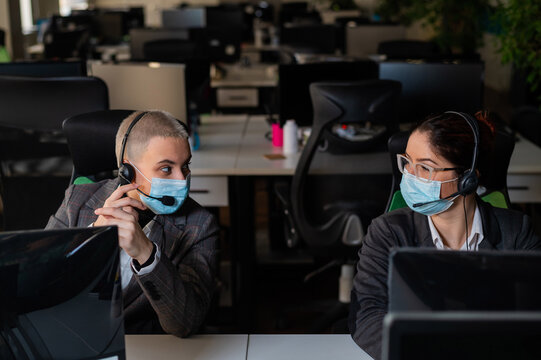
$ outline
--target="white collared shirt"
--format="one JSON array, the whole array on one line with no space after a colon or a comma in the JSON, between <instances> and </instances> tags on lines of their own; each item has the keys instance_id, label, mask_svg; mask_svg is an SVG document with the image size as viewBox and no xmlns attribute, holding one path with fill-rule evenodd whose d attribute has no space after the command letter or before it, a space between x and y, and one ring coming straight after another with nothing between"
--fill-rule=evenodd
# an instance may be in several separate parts
<instances>
[{"instance_id":1,"label":"white collared shirt","mask_svg":"<svg viewBox=\"0 0 541 360\"><path fill-rule=\"evenodd\" d=\"M477 251L480 244L484 237L484 236L481 218L478 206L476 206L471 231L466 242L465 241L463 245L460 250L463 251L468 250L473 251ZM430 216L427 216L429 226L431 234L435 247L440 250L446 250L451 249L444 244L442 239L434 225L432 220Z\"/></svg>"},{"instance_id":2,"label":"white collared shirt","mask_svg":"<svg viewBox=\"0 0 541 360\"><path fill-rule=\"evenodd\" d=\"M155 256L153 262L138 271L136 269L133 265L133 260L121 247L120 252L120 261L121 285L122 291L128 286L130 282L134 272L140 276L150 273L155 267L161 256L161 251L157 245ZM148 238L154 224L154 218L144 227L143 232ZM94 225L93 223L88 226L91 227Z\"/></svg>"},{"instance_id":3,"label":"white collared shirt","mask_svg":"<svg viewBox=\"0 0 541 360\"><path fill-rule=\"evenodd\" d=\"M157 263L160 258L161 254L159 247L157 247L154 259L152 263L137 271L133 264L133 259L122 249L120 249L120 256L121 278L121 285L123 290L127 287L134 273L138 274L139 276L147 274L151 272L155 267ZM148 238L153 226L155 222L153 218L143 229L143 232Z\"/></svg>"}]
</instances>

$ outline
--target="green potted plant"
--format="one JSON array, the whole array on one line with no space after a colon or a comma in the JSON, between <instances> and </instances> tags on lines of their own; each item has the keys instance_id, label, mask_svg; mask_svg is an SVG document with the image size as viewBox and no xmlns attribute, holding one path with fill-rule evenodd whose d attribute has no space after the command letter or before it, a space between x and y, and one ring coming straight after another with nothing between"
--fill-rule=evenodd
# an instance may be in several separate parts
<instances>
[{"instance_id":1,"label":"green potted plant","mask_svg":"<svg viewBox=\"0 0 541 360\"><path fill-rule=\"evenodd\" d=\"M531 92L536 95L537 105L541 108L541 2L538 0L509 0L504 3L500 4L497 9L495 18L500 27L497 35L500 43L499 50L502 56L502 63L512 63L515 69L524 75Z\"/></svg>"},{"instance_id":2,"label":"green potted plant","mask_svg":"<svg viewBox=\"0 0 541 360\"><path fill-rule=\"evenodd\" d=\"M385 21L396 21L408 25L416 21L421 21L422 25L432 30L435 35L434 41L445 51L450 51L454 53L469 54L475 53L478 47L482 45L483 21L490 7L490 0L382 0L377 12Z\"/></svg>"}]
</instances>

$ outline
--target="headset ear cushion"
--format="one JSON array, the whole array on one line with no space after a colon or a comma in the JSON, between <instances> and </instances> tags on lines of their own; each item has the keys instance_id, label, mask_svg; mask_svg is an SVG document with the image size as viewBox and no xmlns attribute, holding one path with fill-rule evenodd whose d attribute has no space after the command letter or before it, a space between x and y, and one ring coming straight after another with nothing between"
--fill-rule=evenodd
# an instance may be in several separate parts
<instances>
[{"instance_id":1,"label":"headset ear cushion","mask_svg":"<svg viewBox=\"0 0 541 360\"><path fill-rule=\"evenodd\" d=\"M459 187L458 191L463 195L467 195L472 193L475 192L478 186L478 179L477 174L474 172L476 171L468 170L463 176L459 183Z\"/></svg>"},{"instance_id":2,"label":"headset ear cushion","mask_svg":"<svg viewBox=\"0 0 541 360\"><path fill-rule=\"evenodd\" d=\"M124 184L130 184L135 178L135 171L133 167L129 164L124 163L119 169L119 176L121 180Z\"/></svg>"}]
</instances>

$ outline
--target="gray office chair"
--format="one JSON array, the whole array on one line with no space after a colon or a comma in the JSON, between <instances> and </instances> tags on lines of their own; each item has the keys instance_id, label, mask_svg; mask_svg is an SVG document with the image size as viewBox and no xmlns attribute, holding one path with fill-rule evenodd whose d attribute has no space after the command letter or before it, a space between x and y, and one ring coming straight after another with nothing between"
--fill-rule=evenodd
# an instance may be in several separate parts
<instances>
[{"instance_id":1,"label":"gray office chair","mask_svg":"<svg viewBox=\"0 0 541 360\"><path fill-rule=\"evenodd\" d=\"M311 134L299 160L290 188L283 184L277 184L276 189L278 197L283 202L288 246L292 247L304 245L306 251L314 256L332 261L321 269L334 265L346 265L342 267L342 273L353 273L352 265L355 261L357 252L362 245L363 236L371 219L383 213L391 179L388 175L371 175L369 170L358 176L348 173L341 173L339 163L345 160L339 156L325 164L333 164L328 168L318 168L318 173L324 172L332 175L316 175L311 170L311 166L318 153L322 139L336 136L332 130L336 125L355 124L369 124L374 131L367 133L363 140L359 140L365 147L344 145L344 149L369 152L380 148L397 128L398 119L396 111L401 89L400 82L388 80L370 80L357 82L314 83L309 86L313 104L314 118ZM334 322L347 314L348 299L341 299L342 303L332 310L310 330L316 332L321 332ZM350 172L354 172L354 166L370 167L371 164L355 164L351 164ZM348 140L336 140L335 147ZM342 156L349 157L342 151L336 151ZM330 152L326 156L334 156Z\"/></svg>"},{"instance_id":2,"label":"gray office chair","mask_svg":"<svg viewBox=\"0 0 541 360\"><path fill-rule=\"evenodd\" d=\"M0 76L0 106L2 113L0 120L0 192L3 204L3 230L10 230L40 228L46 225L48 217L55 212L61 202L70 177L63 174L65 167L69 173L71 165L67 145L61 131L62 121L67 117L84 112L108 109L108 94L106 85L101 79L88 77L32 78Z\"/></svg>"}]
</instances>

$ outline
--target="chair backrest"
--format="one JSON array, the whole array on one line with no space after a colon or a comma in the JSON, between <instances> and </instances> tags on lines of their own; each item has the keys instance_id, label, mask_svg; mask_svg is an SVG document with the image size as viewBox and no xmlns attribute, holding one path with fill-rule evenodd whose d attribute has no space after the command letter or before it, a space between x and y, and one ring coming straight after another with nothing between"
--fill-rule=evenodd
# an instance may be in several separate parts
<instances>
[{"instance_id":1,"label":"chair backrest","mask_svg":"<svg viewBox=\"0 0 541 360\"><path fill-rule=\"evenodd\" d=\"M58 131L62 130L62 121L66 118L78 114L94 111L105 110L109 107L107 86L101 79L90 77L29 78L25 77L18 77L0 76L0 106L2 113L0 120L0 126L27 130Z\"/></svg>"},{"instance_id":2,"label":"chair backrest","mask_svg":"<svg viewBox=\"0 0 541 360\"><path fill-rule=\"evenodd\" d=\"M112 172L118 168L115 152L115 144L116 134L122 121L134 111L132 110L108 110L82 114L67 118L63 123L63 129L67 139L73 162L73 174L70 182L73 183L80 177L87 177L94 181L99 179L113 176Z\"/></svg>"},{"instance_id":3,"label":"chair backrest","mask_svg":"<svg viewBox=\"0 0 541 360\"><path fill-rule=\"evenodd\" d=\"M325 217L330 220L320 223L314 222L307 208L307 201L309 197L306 193L310 166L323 136L328 133L333 124L371 122L375 124L395 123L397 121L395 111L400 95L400 83L386 80L371 80L366 81L343 83L315 83L310 85L310 90L313 102L314 115L314 121L311 134L299 160L292 182L291 193L292 214L296 229L307 244L314 247L347 246L341 242L345 226L354 214L364 225L368 225L368 220L380 214L382 210L376 210L371 206L363 203L363 199L358 198L334 199L318 207L322 209L328 209L332 212ZM342 175L339 180L332 183L326 183L326 186L333 186L344 187L348 177ZM328 194L334 190L327 187L324 191ZM387 137L378 139L384 142ZM332 173L333 169L328 169Z\"/></svg>"},{"instance_id":4,"label":"chair backrest","mask_svg":"<svg viewBox=\"0 0 541 360\"><path fill-rule=\"evenodd\" d=\"M495 135L494 146L490 160L489 173L481 175L485 178L486 191L480 196L484 201L488 202L497 207L510 207L510 203L507 185L507 172L511 156L515 146L514 139L511 135L497 130ZM400 192L400 184L403 174L399 171L396 156L405 152L410 133L408 132L399 132L390 137L388 143L388 147L393 174L392 187L386 207L387 212L407 206Z\"/></svg>"}]
</instances>

